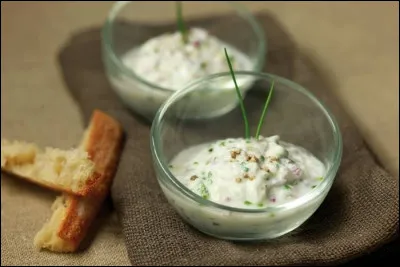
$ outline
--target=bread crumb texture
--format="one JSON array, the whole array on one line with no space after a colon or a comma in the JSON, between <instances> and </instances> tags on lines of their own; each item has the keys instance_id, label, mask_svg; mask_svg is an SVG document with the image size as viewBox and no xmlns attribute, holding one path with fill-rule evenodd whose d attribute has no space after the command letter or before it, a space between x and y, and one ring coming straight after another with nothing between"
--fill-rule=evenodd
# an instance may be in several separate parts
<instances>
[{"instance_id":1,"label":"bread crumb texture","mask_svg":"<svg viewBox=\"0 0 400 267\"><path fill-rule=\"evenodd\" d=\"M87 152L82 149L78 148L63 150L57 148L47 147L43 149L39 148L36 144L23 141L11 141L2 139L1 144L1 166L2 170L21 177L36 183L68 192L78 193L84 189L87 180L94 174L95 168L94 163L90 160Z\"/></svg>"}]
</instances>

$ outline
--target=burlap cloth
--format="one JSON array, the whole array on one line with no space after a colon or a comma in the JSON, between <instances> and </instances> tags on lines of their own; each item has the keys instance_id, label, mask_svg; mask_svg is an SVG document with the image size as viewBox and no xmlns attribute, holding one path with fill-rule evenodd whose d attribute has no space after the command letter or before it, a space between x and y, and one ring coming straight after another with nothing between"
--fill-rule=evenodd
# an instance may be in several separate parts
<instances>
[{"instance_id":1,"label":"burlap cloth","mask_svg":"<svg viewBox=\"0 0 400 267\"><path fill-rule=\"evenodd\" d=\"M331 93L335 82L323 71L321 63L314 62L308 54L297 47L272 16L263 14L258 17L268 37L268 52L267 71L286 77L304 86L316 94L333 111L339 122L343 136L344 148L342 163L336 180L331 191L321 207L308 222L290 235L264 244L240 244L219 240L203 235L185 224L174 212L165 199L154 176L149 147L149 124L126 110L111 90L104 75L100 49L100 36L98 28L80 32L69 41L59 54L59 61L66 85L80 106L84 119L87 123L94 108L99 108L113 116L121 122L128 136L112 189L112 202L120 221L128 255L132 265L249 265L338 264L372 251L388 242L398 234L398 178L390 176L376 161L352 122ZM88 238L86 249L76 255L55 255L47 252L40 262L28 259L36 257L22 249L19 262L33 265L46 264L79 265L121 265L129 263L118 258L125 255L125 248L115 241L120 238L117 217L108 218L106 227L101 225L101 215L97 221L100 226L93 229L93 234L100 236L93 245ZM26 227L38 229L44 221L44 216L49 217L50 211L46 214L36 214L36 218L9 215L4 219L2 211L2 236L3 232L3 220L9 224L30 221ZM1 244L11 243L22 248L31 246L33 236L25 236L23 245L12 239L2 237ZM16 190L23 184L7 178L6 185ZM24 187L25 194L34 197L35 190L42 190L32 186ZM42 201L50 201L54 194L41 195ZM2 264L14 264L12 259L2 260ZM110 201L105 205L104 214L111 208ZM28 200L14 205L30 205Z\"/></svg>"}]
</instances>

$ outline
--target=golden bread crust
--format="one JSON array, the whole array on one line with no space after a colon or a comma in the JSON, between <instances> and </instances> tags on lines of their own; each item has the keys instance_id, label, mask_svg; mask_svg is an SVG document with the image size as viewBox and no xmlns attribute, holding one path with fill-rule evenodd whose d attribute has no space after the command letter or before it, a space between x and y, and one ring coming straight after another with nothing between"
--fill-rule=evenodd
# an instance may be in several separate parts
<instances>
[{"instance_id":1,"label":"golden bread crust","mask_svg":"<svg viewBox=\"0 0 400 267\"><path fill-rule=\"evenodd\" d=\"M45 224L35 237L35 246L57 252L73 252L78 249L88 230L109 192L110 187L117 168L118 163L122 147L123 137L123 131L121 125L115 120L106 114L96 109L92 116L90 124L80 146L85 149L89 154L90 159L95 163L95 174L92 178L88 180L87 193L85 197L81 197L69 194L64 194L61 198L56 200L53 215L49 222Z\"/></svg>"}]
</instances>

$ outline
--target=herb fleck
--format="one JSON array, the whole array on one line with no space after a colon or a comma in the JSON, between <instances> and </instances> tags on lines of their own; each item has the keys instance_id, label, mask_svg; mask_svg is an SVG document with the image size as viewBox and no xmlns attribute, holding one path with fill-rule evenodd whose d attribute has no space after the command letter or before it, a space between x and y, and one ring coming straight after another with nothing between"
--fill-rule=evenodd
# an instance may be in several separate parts
<instances>
[{"instance_id":1,"label":"herb fleck","mask_svg":"<svg viewBox=\"0 0 400 267\"><path fill-rule=\"evenodd\" d=\"M316 186L317 185L314 185L310 188L314 189Z\"/></svg>"},{"instance_id":2,"label":"herb fleck","mask_svg":"<svg viewBox=\"0 0 400 267\"><path fill-rule=\"evenodd\" d=\"M247 172L249 171L249 168L245 166L246 162L243 162L240 164L244 171Z\"/></svg>"},{"instance_id":3,"label":"herb fleck","mask_svg":"<svg viewBox=\"0 0 400 267\"><path fill-rule=\"evenodd\" d=\"M265 157L263 156L260 157L260 158L263 163L265 161Z\"/></svg>"},{"instance_id":4,"label":"herb fleck","mask_svg":"<svg viewBox=\"0 0 400 267\"><path fill-rule=\"evenodd\" d=\"M285 184L284 187L286 190L290 190L292 187L292 186Z\"/></svg>"},{"instance_id":5,"label":"herb fleck","mask_svg":"<svg viewBox=\"0 0 400 267\"><path fill-rule=\"evenodd\" d=\"M195 162L192 164L197 165L198 165L198 162Z\"/></svg>"},{"instance_id":6,"label":"herb fleck","mask_svg":"<svg viewBox=\"0 0 400 267\"><path fill-rule=\"evenodd\" d=\"M209 198L209 194L208 190L204 184L205 183L201 183L199 190L199 191L201 195L204 199L208 199Z\"/></svg>"},{"instance_id":7,"label":"herb fleck","mask_svg":"<svg viewBox=\"0 0 400 267\"><path fill-rule=\"evenodd\" d=\"M244 204L247 205L252 205L252 202L246 200L245 202L244 200Z\"/></svg>"},{"instance_id":8,"label":"herb fleck","mask_svg":"<svg viewBox=\"0 0 400 267\"><path fill-rule=\"evenodd\" d=\"M265 205L262 203L257 204L258 207L263 207Z\"/></svg>"},{"instance_id":9,"label":"herb fleck","mask_svg":"<svg viewBox=\"0 0 400 267\"><path fill-rule=\"evenodd\" d=\"M195 175L194 175L192 176L191 176L190 180L193 181L194 181L199 177Z\"/></svg>"},{"instance_id":10,"label":"herb fleck","mask_svg":"<svg viewBox=\"0 0 400 267\"><path fill-rule=\"evenodd\" d=\"M169 168L173 168L173 165L169 165Z\"/></svg>"},{"instance_id":11,"label":"herb fleck","mask_svg":"<svg viewBox=\"0 0 400 267\"><path fill-rule=\"evenodd\" d=\"M200 65L201 69L206 69L207 67L207 63L206 62L202 62Z\"/></svg>"},{"instance_id":12,"label":"herb fleck","mask_svg":"<svg viewBox=\"0 0 400 267\"><path fill-rule=\"evenodd\" d=\"M213 152L213 148L209 148L209 150L208 150L210 153Z\"/></svg>"},{"instance_id":13,"label":"herb fleck","mask_svg":"<svg viewBox=\"0 0 400 267\"><path fill-rule=\"evenodd\" d=\"M211 223L215 226L219 226L220 224L215 222Z\"/></svg>"},{"instance_id":14,"label":"herb fleck","mask_svg":"<svg viewBox=\"0 0 400 267\"><path fill-rule=\"evenodd\" d=\"M325 178L321 177L318 177L317 180L319 181L321 181Z\"/></svg>"},{"instance_id":15,"label":"herb fleck","mask_svg":"<svg viewBox=\"0 0 400 267\"><path fill-rule=\"evenodd\" d=\"M225 142L224 141L220 143L220 146L225 146Z\"/></svg>"},{"instance_id":16,"label":"herb fleck","mask_svg":"<svg viewBox=\"0 0 400 267\"><path fill-rule=\"evenodd\" d=\"M275 217L275 214L274 213L270 213L270 217L273 218Z\"/></svg>"}]
</instances>

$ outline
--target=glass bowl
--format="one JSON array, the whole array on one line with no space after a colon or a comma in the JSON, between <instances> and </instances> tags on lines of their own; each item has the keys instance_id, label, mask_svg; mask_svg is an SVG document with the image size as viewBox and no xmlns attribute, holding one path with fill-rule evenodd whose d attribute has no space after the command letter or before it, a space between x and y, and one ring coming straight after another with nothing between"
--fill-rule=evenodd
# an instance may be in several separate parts
<instances>
[{"instance_id":1,"label":"glass bowl","mask_svg":"<svg viewBox=\"0 0 400 267\"><path fill-rule=\"evenodd\" d=\"M175 1L157 2L117 1L111 9L102 30L102 55L106 74L113 89L124 103L132 110L152 121L156 112L164 101L174 92L184 87L184 84L177 88L168 88L151 82L146 77L138 75L129 65L126 59L129 54L151 38L167 33L177 32L175 9ZM222 1L204 2L195 2L189 1L182 4L184 20L188 28L196 27L205 29L212 35L228 45L228 53L234 49L241 52L248 60L247 69L235 69L258 72L263 69L266 52L266 41L263 31L253 15L239 3ZM236 103L235 92L229 85L218 85L218 90L209 91L206 95L197 96L200 102L214 102L214 108L210 110L204 110L196 116L212 117L220 115L233 109ZM240 81L244 96L251 85L251 80Z\"/></svg>"},{"instance_id":2,"label":"glass bowl","mask_svg":"<svg viewBox=\"0 0 400 267\"><path fill-rule=\"evenodd\" d=\"M260 240L278 237L295 229L305 222L318 208L328 193L334 181L342 157L342 137L335 118L318 99L303 87L289 80L274 75L240 71L236 73L236 79L252 79L254 83L244 102L252 135L254 136L270 85L274 79L274 92L266 114L261 133L263 137L278 135L282 141L291 143L302 147L309 151L324 164L326 171L324 180L308 193L289 202L279 205L256 209L235 208L212 202L194 193L182 184L172 173L169 168L170 161L181 151L192 146L228 138L244 137L244 124L239 106L227 113L218 117L204 119L192 118L192 96L199 93L208 93L211 84L216 86L231 79L230 73L222 73L208 76L193 82L185 88L176 92L164 103L155 116L151 131L151 149L156 175L161 188L168 201L184 220L202 232L215 237L231 240Z\"/></svg>"}]
</instances>

